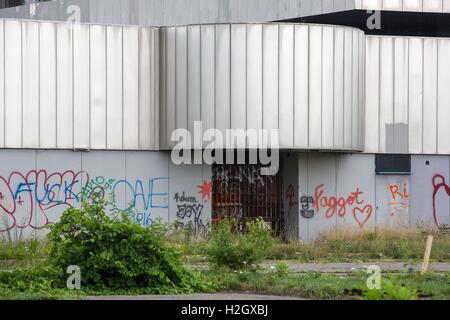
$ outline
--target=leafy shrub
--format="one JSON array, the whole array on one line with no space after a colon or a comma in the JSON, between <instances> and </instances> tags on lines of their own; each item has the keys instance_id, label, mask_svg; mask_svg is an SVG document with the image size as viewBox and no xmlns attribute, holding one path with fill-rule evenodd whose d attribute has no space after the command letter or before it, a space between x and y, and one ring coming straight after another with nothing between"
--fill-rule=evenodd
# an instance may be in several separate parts
<instances>
[{"instance_id":1,"label":"leafy shrub","mask_svg":"<svg viewBox=\"0 0 450 320\"><path fill-rule=\"evenodd\" d=\"M117 213L111 216L105 213L105 202L99 202L90 204L83 204L82 209L70 208L64 212L59 222L50 227L51 231L48 236L50 249L50 261L60 272L64 272L69 265L77 265L81 271L81 287L91 290L146 288L151 292L157 293L176 292L189 292L204 289L204 284L197 274L188 270L182 265L180 253L165 243L166 226L158 222L149 227L145 227L133 223L125 213Z\"/></svg>"},{"instance_id":2,"label":"leafy shrub","mask_svg":"<svg viewBox=\"0 0 450 320\"><path fill-rule=\"evenodd\" d=\"M253 268L267 256L268 250L274 243L271 231L263 220L259 219L252 221L246 223L247 233L239 235L236 220L230 219L225 219L216 225L212 233L211 240L206 252L211 263L216 267L225 266L231 269L236 270L246 268Z\"/></svg>"},{"instance_id":3,"label":"leafy shrub","mask_svg":"<svg viewBox=\"0 0 450 320\"><path fill-rule=\"evenodd\" d=\"M375 289L365 290L363 295L363 299L368 300L417 300L417 290L403 285L398 282L393 278L389 279L382 279L381 284L382 286L380 290Z\"/></svg>"},{"instance_id":4,"label":"leafy shrub","mask_svg":"<svg viewBox=\"0 0 450 320\"><path fill-rule=\"evenodd\" d=\"M283 262L280 262L276 264L275 269L276 274L281 278L288 276L289 268L287 264Z\"/></svg>"}]
</instances>

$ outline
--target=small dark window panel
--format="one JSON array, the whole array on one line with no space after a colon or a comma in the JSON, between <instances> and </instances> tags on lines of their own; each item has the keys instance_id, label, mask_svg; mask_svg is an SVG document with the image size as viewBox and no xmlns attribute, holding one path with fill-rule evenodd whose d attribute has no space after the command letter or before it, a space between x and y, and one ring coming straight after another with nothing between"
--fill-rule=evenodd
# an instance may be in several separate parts
<instances>
[{"instance_id":1,"label":"small dark window panel","mask_svg":"<svg viewBox=\"0 0 450 320\"><path fill-rule=\"evenodd\" d=\"M411 175L411 155L389 154L384 154L382 155L376 155L375 161L376 169L376 174L381 175Z\"/></svg>"}]
</instances>

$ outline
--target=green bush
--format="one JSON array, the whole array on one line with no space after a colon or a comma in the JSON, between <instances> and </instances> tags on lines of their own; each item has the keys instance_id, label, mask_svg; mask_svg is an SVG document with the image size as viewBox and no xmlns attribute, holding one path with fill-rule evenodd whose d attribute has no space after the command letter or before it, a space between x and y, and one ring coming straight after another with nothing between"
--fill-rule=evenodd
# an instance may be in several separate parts
<instances>
[{"instance_id":1,"label":"green bush","mask_svg":"<svg viewBox=\"0 0 450 320\"><path fill-rule=\"evenodd\" d=\"M60 273L64 273L67 267L71 265L77 265L81 271L81 284L83 289L94 290L148 288L147 292L161 293L190 292L198 290L204 290L203 282L196 273L190 271L182 265L180 253L165 243L166 226L158 222L149 227L145 227L133 223L125 213L118 213L111 216L105 213L105 203L83 204L82 209L70 208L64 212L59 222L51 226L48 237L50 249L50 261Z\"/></svg>"},{"instance_id":2,"label":"green bush","mask_svg":"<svg viewBox=\"0 0 450 320\"><path fill-rule=\"evenodd\" d=\"M408 287L402 284L395 280L392 276L391 279L382 279L381 284L381 289L379 290L375 289L365 290L363 295L363 299L368 300L417 300L418 296L416 289Z\"/></svg>"},{"instance_id":3,"label":"green bush","mask_svg":"<svg viewBox=\"0 0 450 320\"><path fill-rule=\"evenodd\" d=\"M229 219L225 219L217 224L213 230L210 243L206 251L208 257L213 266L218 267L224 266L234 270L249 268L253 268L266 257L270 248L275 243L270 231L264 220L260 219L245 223L247 230L246 234L239 234L236 220Z\"/></svg>"}]
</instances>

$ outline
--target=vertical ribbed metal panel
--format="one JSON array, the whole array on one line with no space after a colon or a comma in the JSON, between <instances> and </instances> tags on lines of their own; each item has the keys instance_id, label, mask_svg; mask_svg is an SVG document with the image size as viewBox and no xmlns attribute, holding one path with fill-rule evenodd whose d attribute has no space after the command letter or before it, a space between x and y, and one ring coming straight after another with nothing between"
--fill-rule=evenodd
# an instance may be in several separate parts
<instances>
[{"instance_id":1,"label":"vertical ribbed metal panel","mask_svg":"<svg viewBox=\"0 0 450 320\"><path fill-rule=\"evenodd\" d=\"M190 129L193 118L202 120L204 129L213 127L222 130L230 128L241 129L279 129L280 138L279 142L282 148L334 150L362 150L361 141L363 126L361 122L363 111L363 70L364 54L363 35L361 31L350 28L331 26L291 24L257 24L237 25L222 24L201 26L201 45L198 44L197 26L163 28L161 44L164 48L163 73L165 78L162 101L163 119L170 119L175 116L177 120L173 127L167 126L166 137L170 136L174 128L185 128L186 112ZM198 94L201 98L201 115L198 119ZM245 145L251 148L257 146L253 141ZM163 141L164 145L171 146L168 138ZM172 101L174 93L177 101ZM174 44L173 34L177 37Z\"/></svg>"},{"instance_id":2,"label":"vertical ribbed metal panel","mask_svg":"<svg viewBox=\"0 0 450 320\"><path fill-rule=\"evenodd\" d=\"M450 92L449 88L450 82L450 40L447 39L438 41L438 60L439 64L438 71L438 99L437 122L437 142L438 154L450 154L450 128L449 124L450 116Z\"/></svg>"},{"instance_id":3,"label":"vertical ribbed metal panel","mask_svg":"<svg viewBox=\"0 0 450 320\"><path fill-rule=\"evenodd\" d=\"M409 86L408 95L409 117L408 121L409 125L409 149L411 153L420 154L423 152L423 84L424 86L423 77L424 74L423 69L423 43L422 39L416 38L409 41Z\"/></svg>"},{"instance_id":4,"label":"vertical ribbed metal panel","mask_svg":"<svg viewBox=\"0 0 450 320\"><path fill-rule=\"evenodd\" d=\"M258 129L263 127L263 105L262 96L263 98L262 87L263 78L262 71L262 25L256 24L249 24L247 27L247 93L247 129ZM253 145L249 145L249 147L256 147Z\"/></svg>"},{"instance_id":5,"label":"vertical ribbed metal panel","mask_svg":"<svg viewBox=\"0 0 450 320\"><path fill-rule=\"evenodd\" d=\"M5 75L5 114L4 118L5 126L5 147L10 148L22 147L22 110L23 106L22 99L23 84L22 79L22 25L20 21L13 21L5 20Z\"/></svg>"},{"instance_id":6,"label":"vertical ribbed metal panel","mask_svg":"<svg viewBox=\"0 0 450 320\"><path fill-rule=\"evenodd\" d=\"M57 86L57 70L56 25L53 23L40 23L39 34L40 48L39 57L40 61L39 68L40 72L39 73L40 97L39 104L40 108L39 123L39 140L40 138L39 146L42 148L57 148L57 90L55 89Z\"/></svg>"},{"instance_id":7,"label":"vertical ribbed metal panel","mask_svg":"<svg viewBox=\"0 0 450 320\"><path fill-rule=\"evenodd\" d=\"M365 99L366 103L365 108L365 140L364 151L375 153L379 152L379 132L380 88L379 84L380 78L380 37L368 37L366 41L366 62L365 66L366 74Z\"/></svg>"},{"instance_id":8,"label":"vertical ribbed metal panel","mask_svg":"<svg viewBox=\"0 0 450 320\"><path fill-rule=\"evenodd\" d=\"M230 127L236 129L240 128L245 130L247 126L247 116L246 112L247 108L247 99L246 95L247 89L247 85L246 81L247 77L246 63L247 49L246 37L247 29L246 25L231 25L231 42L234 44L231 48L231 123ZM237 146L245 149L245 142L243 142Z\"/></svg>"},{"instance_id":9,"label":"vertical ribbed metal panel","mask_svg":"<svg viewBox=\"0 0 450 320\"><path fill-rule=\"evenodd\" d=\"M123 145L123 124L122 117L123 113L122 109L123 103L123 33L121 27L108 27L106 31L107 36L106 40L107 44L106 48L107 54L106 78L107 86L107 96L106 103L107 107L106 114L106 140L108 149L122 149Z\"/></svg>"},{"instance_id":10,"label":"vertical ribbed metal panel","mask_svg":"<svg viewBox=\"0 0 450 320\"><path fill-rule=\"evenodd\" d=\"M74 103L74 126L73 147L77 149L90 149L90 39L90 29L88 25L74 25L73 44L74 49L73 52L73 76L74 78L73 83L74 91L73 95Z\"/></svg>"},{"instance_id":11,"label":"vertical ribbed metal panel","mask_svg":"<svg viewBox=\"0 0 450 320\"><path fill-rule=\"evenodd\" d=\"M231 72L230 49L230 25L216 25L215 30L215 48L216 52L215 67L215 124L215 128L220 129L225 136L225 129L230 128L230 99L231 77L230 70Z\"/></svg>"},{"instance_id":12,"label":"vertical ribbed metal panel","mask_svg":"<svg viewBox=\"0 0 450 320\"><path fill-rule=\"evenodd\" d=\"M294 148L294 129L295 125L294 112L294 76L295 72L294 61L294 25L280 25L279 28L279 121L278 125L280 129L280 148Z\"/></svg>"},{"instance_id":13,"label":"vertical ribbed metal panel","mask_svg":"<svg viewBox=\"0 0 450 320\"><path fill-rule=\"evenodd\" d=\"M123 149L139 149L139 29L136 27L124 27L123 30Z\"/></svg>"},{"instance_id":14,"label":"vertical ribbed metal panel","mask_svg":"<svg viewBox=\"0 0 450 320\"><path fill-rule=\"evenodd\" d=\"M428 154L450 154L450 130L446 123L450 117L450 95L447 87L450 80L450 64L446 58L450 53L450 39L436 38L391 37L367 36L366 41L366 93L365 152ZM379 115L378 128L374 125L377 114Z\"/></svg>"},{"instance_id":15,"label":"vertical ribbed metal panel","mask_svg":"<svg viewBox=\"0 0 450 320\"><path fill-rule=\"evenodd\" d=\"M56 34L57 48L57 81L56 94L57 98L56 121L56 134L57 148L66 149L73 148L73 29L71 25L67 24L62 24L57 26Z\"/></svg>"},{"instance_id":16,"label":"vertical ribbed metal panel","mask_svg":"<svg viewBox=\"0 0 450 320\"><path fill-rule=\"evenodd\" d=\"M27 148L31 148L39 145L39 103L40 101L39 94L39 25L33 22L25 21L22 24L22 75L22 122L20 126L22 127L22 147ZM20 118L15 120L20 122Z\"/></svg>"},{"instance_id":17,"label":"vertical ribbed metal panel","mask_svg":"<svg viewBox=\"0 0 450 320\"><path fill-rule=\"evenodd\" d=\"M159 146L159 28L149 28L72 24L47 22L0 20L0 58L1 64L0 103L0 146L8 148L108 149L153 150Z\"/></svg>"},{"instance_id":18,"label":"vertical ribbed metal panel","mask_svg":"<svg viewBox=\"0 0 450 320\"><path fill-rule=\"evenodd\" d=\"M0 147L5 147L5 45L4 21L0 19Z\"/></svg>"},{"instance_id":19,"label":"vertical ribbed metal panel","mask_svg":"<svg viewBox=\"0 0 450 320\"><path fill-rule=\"evenodd\" d=\"M188 103L187 107L188 113L188 130L193 133L194 127L194 122L201 120L201 44L201 31L200 26L190 26L188 29L188 63L187 62L188 70L187 88L188 94Z\"/></svg>"},{"instance_id":20,"label":"vertical ribbed metal panel","mask_svg":"<svg viewBox=\"0 0 450 320\"><path fill-rule=\"evenodd\" d=\"M107 89L106 72L107 68L106 49L106 28L103 26L91 26L90 45L90 59L91 63L90 78L91 83L90 102L90 138L90 146L94 149L106 149L106 111Z\"/></svg>"},{"instance_id":21,"label":"vertical ribbed metal panel","mask_svg":"<svg viewBox=\"0 0 450 320\"><path fill-rule=\"evenodd\" d=\"M322 144L322 52L323 46L322 39L323 27L316 25L310 26L309 45L309 121L309 143L308 147L314 149L320 149Z\"/></svg>"},{"instance_id":22,"label":"vertical ribbed metal panel","mask_svg":"<svg viewBox=\"0 0 450 320\"><path fill-rule=\"evenodd\" d=\"M309 145L309 71L309 38L310 34L308 25L295 25L294 28L295 33L294 36L294 90L295 94L294 99L294 148L303 149L307 149Z\"/></svg>"}]
</instances>

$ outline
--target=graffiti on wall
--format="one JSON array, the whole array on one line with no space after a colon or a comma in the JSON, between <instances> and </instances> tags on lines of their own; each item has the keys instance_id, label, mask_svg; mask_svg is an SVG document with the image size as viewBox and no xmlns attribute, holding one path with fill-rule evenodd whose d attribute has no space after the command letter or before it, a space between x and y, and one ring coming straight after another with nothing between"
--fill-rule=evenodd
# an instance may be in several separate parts
<instances>
[{"instance_id":1,"label":"graffiti on wall","mask_svg":"<svg viewBox=\"0 0 450 320\"><path fill-rule=\"evenodd\" d=\"M388 209L388 213L391 218L398 222L404 221L403 218L409 215L410 204L409 201L410 196L408 190L408 184L406 183L400 184L398 183L388 184L389 198L387 205Z\"/></svg>"},{"instance_id":2,"label":"graffiti on wall","mask_svg":"<svg viewBox=\"0 0 450 320\"><path fill-rule=\"evenodd\" d=\"M363 198L363 192L358 186L356 190L345 196L325 196L325 185L321 184L315 188L313 200L313 207L316 213L320 213L321 209L325 210L325 217L329 219L336 215L342 218L346 216L350 210L354 219L361 228L363 228L372 216L373 208L371 204L367 204Z\"/></svg>"},{"instance_id":3,"label":"graffiti on wall","mask_svg":"<svg viewBox=\"0 0 450 320\"><path fill-rule=\"evenodd\" d=\"M174 197L177 207L177 211L176 213L177 219L175 226L177 230L188 230L193 238L206 238L209 236L210 224L204 217L204 210L205 206L211 198L212 186L212 182L204 181L203 184L197 186L199 190L197 194L201 195L201 199L199 200L194 196L187 195L185 190L179 193L175 193Z\"/></svg>"},{"instance_id":4,"label":"graffiti on wall","mask_svg":"<svg viewBox=\"0 0 450 320\"><path fill-rule=\"evenodd\" d=\"M444 195L446 194L449 198L450 196L450 186L446 183L446 179L443 175L437 174L432 178L433 190L432 199L432 203L433 219L436 226L440 229L450 229L450 225L449 225L447 220L447 222L443 221L440 221L438 217L437 206L437 197L438 197L440 193Z\"/></svg>"},{"instance_id":5,"label":"graffiti on wall","mask_svg":"<svg viewBox=\"0 0 450 320\"><path fill-rule=\"evenodd\" d=\"M144 183L140 180L131 181L127 180L117 180L100 176L93 178L86 172L69 170L52 172L45 170L31 170L26 172L13 171L8 177L0 176L0 232L6 232L16 227L21 229L28 228L39 230L56 221L61 213L67 208L80 206L83 199L92 200L98 200L103 199L108 200L114 209L127 213L134 222L144 225L150 225L154 220L154 213L168 213L168 178L150 178ZM124 192L131 197L131 201L124 206L118 200Z\"/></svg>"},{"instance_id":6,"label":"graffiti on wall","mask_svg":"<svg viewBox=\"0 0 450 320\"><path fill-rule=\"evenodd\" d=\"M75 205L80 202L80 192L82 188L82 181L89 181L89 175L85 172L81 171L77 172L70 170L49 173L45 170L32 170L27 172L22 172L14 171L7 177L0 176L0 232L8 231L15 227L22 228L42 229L52 221L49 215L50 209L57 208L61 212L67 208Z\"/></svg>"}]
</instances>

